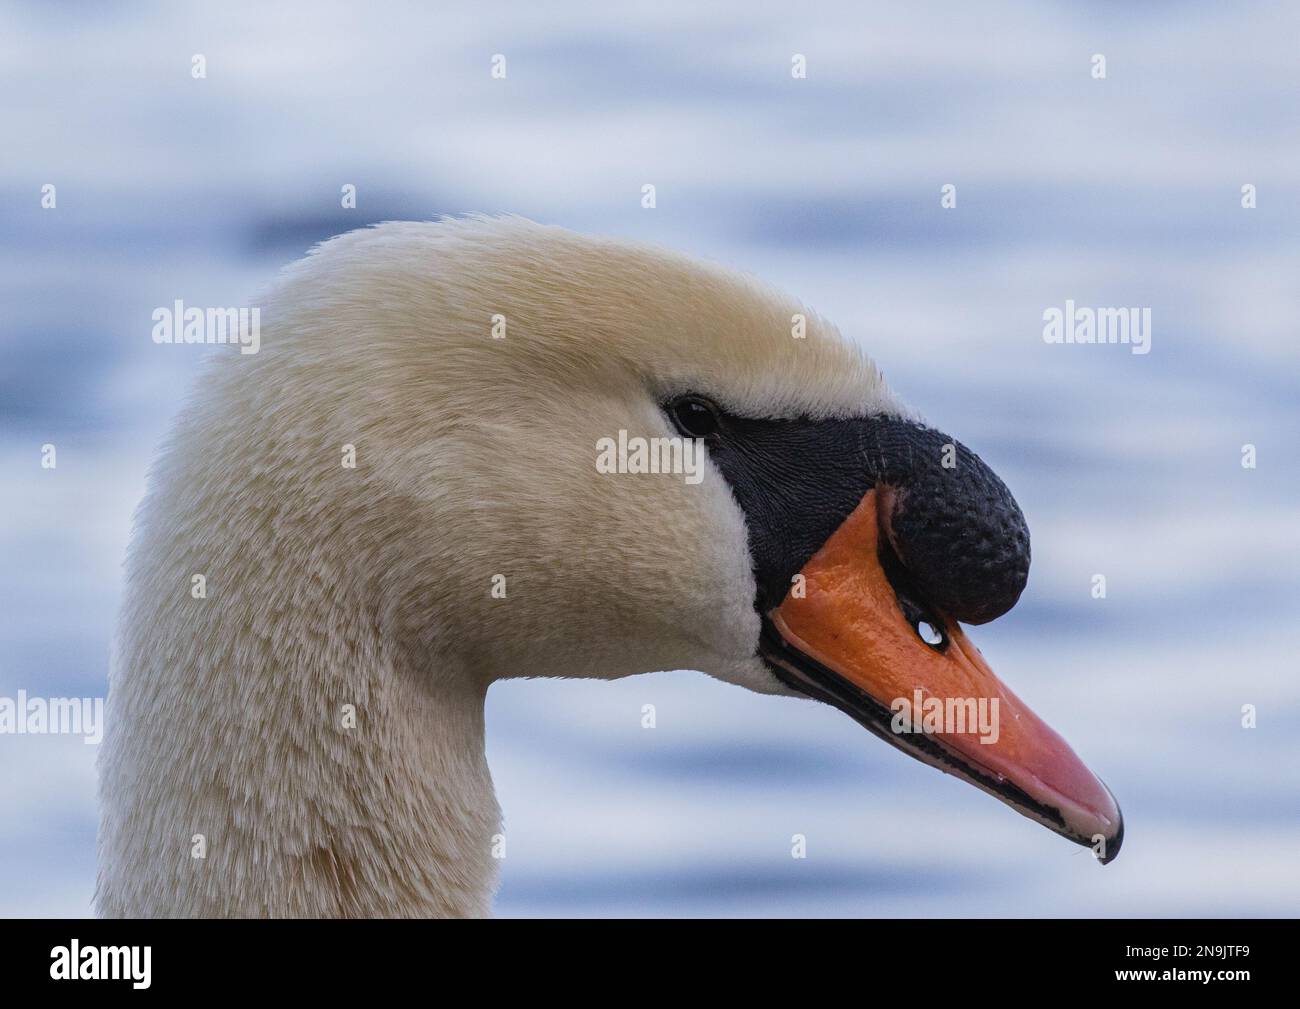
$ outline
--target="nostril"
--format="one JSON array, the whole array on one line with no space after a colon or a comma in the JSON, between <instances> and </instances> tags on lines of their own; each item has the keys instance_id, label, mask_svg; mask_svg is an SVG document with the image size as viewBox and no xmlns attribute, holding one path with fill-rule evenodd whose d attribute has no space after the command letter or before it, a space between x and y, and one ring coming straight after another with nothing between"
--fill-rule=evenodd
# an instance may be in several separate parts
<instances>
[{"instance_id":1,"label":"nostril","mask_svg":"<svg viewBox=\"0 0 1300 1009\"><path fill-rule=\"evenodd\" d=\"M944 642L944 636L939 628L925 620L921 620L916 624L915 629L921 640L932 647L936 648Z\"/></svg>"}]
</instances>

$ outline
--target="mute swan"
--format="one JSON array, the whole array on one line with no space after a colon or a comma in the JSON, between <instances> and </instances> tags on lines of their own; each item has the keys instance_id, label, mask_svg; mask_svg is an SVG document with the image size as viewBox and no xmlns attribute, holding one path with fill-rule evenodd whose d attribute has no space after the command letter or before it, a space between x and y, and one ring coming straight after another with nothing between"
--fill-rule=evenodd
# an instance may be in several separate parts
<instances>
[{"instance_id":1,"label":"mute swan","mask_svg":"<svg viewBox=\"0 0 1300 1009\"><path fill-rule=\"evenodd\" d=\"M260 353L218 355L163 445L135 523L100 762L99 913L110 916L475 916L489 914L500 817L484 752L484 694L494 680L520 676L612 677L689 667L758 692L809 695L839 706L887 741L986 790L1068 838L1117 852L1123 828L1115 800L1061 739L995 678L957 624L989 621L1014 605L1028 577L1028 529L1009 491L976 455L905 411L872 363L824 321L779 293L723 269L636 244L581 236L517 218L474 218L433 223L392 223L334 238L286 270L264 303ZM623 431L627 437L704 439L704 477L597 472L596 444ZM990 745L968 731L897 732L895 699L926 696L1000 703L1000 737Z\"/></svg>"}]
</instances>

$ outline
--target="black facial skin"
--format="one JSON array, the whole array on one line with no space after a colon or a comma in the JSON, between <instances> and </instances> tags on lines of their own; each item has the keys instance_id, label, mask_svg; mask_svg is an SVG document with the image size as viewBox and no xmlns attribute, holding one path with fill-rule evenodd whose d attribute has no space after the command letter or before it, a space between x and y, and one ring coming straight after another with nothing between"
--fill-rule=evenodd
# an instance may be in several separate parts
<instances>
[{"instance_id":1,"label":"black facial skin","mask_svg":"<svg viewBox=\"0 0 1300 1009\"><path fill-rule=\"evenodd\" d=\"M1029 533L1022 513L1006 486L974 452L940 432L910 421L884 415L836 420L743 418L726 413L701 396L681 396L665 404L665 412L685 437L703 436L711 458L723 474L746 517L758 589L756 607L763 616L783 601L793 578L873 488L879 488L888 504L880 558L909 620L933 618L935 609L955 620L976 625L996 618L1014 606L1026 584L1030 558Z\"/></svg>"}]
</instances>

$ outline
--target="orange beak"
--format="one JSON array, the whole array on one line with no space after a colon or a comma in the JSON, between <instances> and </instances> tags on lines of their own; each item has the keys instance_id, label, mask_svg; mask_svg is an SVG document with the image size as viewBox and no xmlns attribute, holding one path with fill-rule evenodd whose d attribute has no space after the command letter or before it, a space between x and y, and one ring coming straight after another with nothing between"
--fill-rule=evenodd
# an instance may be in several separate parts
<instances>
[{"instance_id":1,"label":"orange beak","mask_svg":"<svg viewBox=\"0 0 1300 1009\"><path fill-rule=\"evenodd\" d=\"M1116 858L1123 838L1122 816L1113 795L1076 755L1067 743L998 679L954 620L933 613L928 644L908 615L882 560L878 491L872 490L806 565L782 603L767 614L763 654L790 686L844 709L877 735L921 760L970 782L1070 840L1092 848L1102 864Z\"/></svg>"}]
</instances>

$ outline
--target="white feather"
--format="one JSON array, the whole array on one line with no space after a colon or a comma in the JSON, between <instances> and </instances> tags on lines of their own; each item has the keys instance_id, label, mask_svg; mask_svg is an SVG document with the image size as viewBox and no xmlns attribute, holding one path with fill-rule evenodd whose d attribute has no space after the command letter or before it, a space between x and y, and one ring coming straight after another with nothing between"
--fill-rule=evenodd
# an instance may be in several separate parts
<instances>
[{"instance_id":1,"label":"white feather","mask_svg":"<svg viewBox=\"0 0 1300 1009\"><path fill-rule=\"evenodd\" d=\"M617 434L670 435L657 403L675 391L697 390L746 415L824 417L901 410L867 357L806 308L745 276L653 248L578 235L515 218L474 218L433 223L395 223L336 237L284 272L264 303L260 354L219 353L164 444L136 522L109 698L108 729L102 752L98 908L103 915L484 915L490 910L500 818L484 753L484 695L494 679L519 676L617 676L668 668L695 668L759 691L783 690L753 655L758 629L743 517L720 475L710 469L697 487L674 475L601 475L595 470L596 440ZM191 598L192 575L206 576L207 598ZM807 316L806 339L791 336L795 313ZM506 576L506 599L492 598L492 577ZM343 445L356 446L356 469L342 466ZM492 316L505 316L506 338L493 339ZM355 706L357 728L341 727L346 705Z\"/></svg>"}]
</instances>

